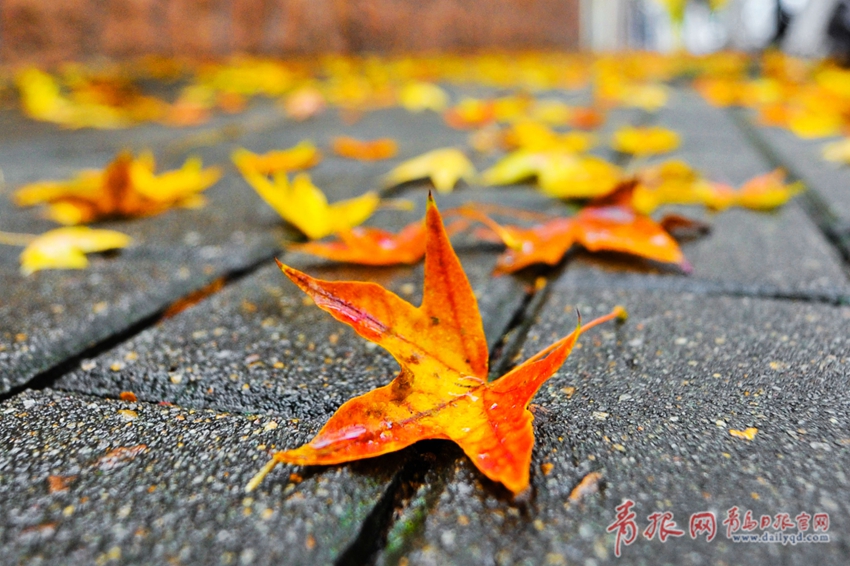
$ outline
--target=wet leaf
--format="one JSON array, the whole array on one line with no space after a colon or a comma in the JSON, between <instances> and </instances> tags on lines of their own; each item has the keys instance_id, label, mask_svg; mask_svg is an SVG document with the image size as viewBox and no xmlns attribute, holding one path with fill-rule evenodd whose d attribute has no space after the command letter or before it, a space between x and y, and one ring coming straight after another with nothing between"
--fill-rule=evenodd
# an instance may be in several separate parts
<instances>
[{"instance_id":1,"label":"wet leaf","mask_svg":"<svg viewBox=\"0 0 850 566\"><path fill-rule=\"evenodd\" d=\"M482 100L470 98L462 99L456 106L448 109L444 113L444 119L449 126L456 129L470 129L482 127L492 122L496 119L494 103L492 100Z\"/></svg>"},{"instance_id":2,"label":"wet leaf","mask_svg":"<svg viewBox=\"0 0 850 566\"><path fill-rule=\"evenodd\" d=\"M614 203L587 207L573 217L558 217L530 228L500 225L481 212L471 208L462 209L462 214L482 222L493 230L509 249L497 260L496 273L511 273L535 264L557 265L572 246L577 244L592 252L602 251L624 253L663 263L677 264L683 271L690 271L690 267L675 240L657 223L649 217L636 212L628 205Z\"/></svg>"},{"instance_id":3,"label":"wet leaf","mask_svg":"<svg viewBox=\"0 0 850 566\"><path fill-rule=\"evenodd\" d=\"M33 239L26 247L21 254L21 272L26 275L45 269L83 269L89 264L85 254L123 248L129 245L132 241L130 237L119 232L108 230L93 229L88 227L64 227L49 231Z\"/></svg>"},{"instance_id":4,"label":"wet leaf","mask_svg":"<svg viewBox=\"0 0 850 566\"><path fill-rule=\"evenodd\" d=\"M82 224L105 219L146 216L158 214L173 207L196 207L204 204L200 193L218 181L222 173L218 167L203 168L199 158L189 158L180 169L156 174L154 158L151 153L144 153L135 159L128 152L122 152L103 170L84 170L68 181L44 181L28 184L16 190L12 198L18 206L31 206L42 203L49 204L48 217L62 224L69 225Z\"/></svg>"},{"instance_id":5,"label":"wet leaf","mask_svg":"<svg viewBox=\"0 0 850 566\"><path fill-rule=\"evenodd\" d=\"M410 112L421 112L427 110L431 110L437 112L442 112L448 105L449 99L447 93L438 86L432 83L424 82L409 82L404 85L399 94L399 104Z\"/></svg>"},{"instance_id":6,"label":"wet leaf","mask_svg":"<svg viewBox=\"0 0 850 566\"><path fill-rule=\"evenodd\" d=\"M637 183L633 195L632 204L635 209L644 214L649 214L660 206L667 204L692 205L703 205L715 211L720 211L735 206L758 210L771 210L781 206L804 189L802 183L785 184L785 172L779 169L772 172L754 177L745 183L737 190L727 185L706 180L682 161L670 161L642 170L636 175Z\"/></svg>"},{"instance_id":7,"label":"wet leaf","mask_svg":"<svg viewBox=\"0 0 850 566\"><path fill-rule=\"evenodd\" d=\"M621 179L621 170L616 166L600 158L593 156L583 156L561 151L542 151L518 150L506 156L481 175L482 183L488 185L501 185L517 183L532 178L537 178L541 191L550 196L561 198L591 198L610 193Z\"/></svg>"},{"instance_id":8,"label":"wet leaf","mask_svg":"<svg viewBox=\"0 0 850 566\"><path fill-rule=\"evenodd\" d=\"M349 137L342 136L332 139L332 149L337 155L348 158L366 161L371 161L387 159L395 156L398 150L397 144L392 138L383 138L367 141L363 141Z\"/></svg>"},{"instance_id":9,"label":"wet leaf","mask_svg":"<svg viewBox=\"0 0 850 566\"><path fill-rule=\"evenodd\" d=\"M322 157L320 152L310 140L304 140L292 147L284 150L273 150L261 155L255 154L243 148L236 149L230 156L239 170L250 169L264 175L271 175L275 173L299 171L310 168L319 163Z\"/></svg>"},{"instance_id":10,"label":"wet leaf","mask_svg":"<svg viewBox=\"0 0 850 566\"><path fill-rule=\"evenodd\" d=\"M417 308L374 283L320 281L281 263L282 271L324 310L353 328L358 334L389 351L401 365L401 372L389 384L343 403L312 441L300 448L275 453L272 460L246 487L250 492L279 461L301 465L332 465L394 452L423 439L448 439L458 443L481 473L517 494L528 488L533 441L532 415L526 407L539 388L565 361L582 329L581 325L571 334L549 346L493 383L487 381L488 351L476 299L446 233L434 203L430 200L426 216L427 232L423 304ZM587 325L584 329L619 316L625 315L621 308Z\"/></svg>"},{"instance_id":11,"label":"wet leaf","mask_svg":"<svg viewBox=\"0 0 850 566\"><path fill-rule=\"evenodd\" d=\"M245 179L256 191L283 219L297 228L311 239L319 239L332 234L350 229L364 222L378 207L380 200L376 193L368 192L358 197L329 204L323 192L313 184L308 174L304 173L297 174L291 183L285 173L277 173L271 179L250 168L241 171Z\"/></svg>"},{"instance_id":12,"label":"wet leaf","mask_svg":"<svg viewBox=\"0 0 850 566\"><path fill-rule=\"evenodd\" d=\"M614 133L611 144L612 148L617 151L634 155L643 156L662 154L672 151L678 147L680 143L679 137L677 133L668 129L656 126L626 126L619 129Z\"/></svg>"},{"instance_id":13,"label":"wet leaf","mask_svg":"<svg viewBox=\"0 0 850 566\"><path fill-rule=\"evenodd\" d=\"M390 187L412 181L429 178L438 192L451 192L459 180L471 182L476 174L475 167L461 150L454 148L440 148L423 154L402 163L386 174L383 180L385 186Z\"/></svg>"},{"instance_id":14,"label":"wet leaf","mask_svg":"<svg viewBox=\"0 0 850 566\"><path fill-rule=\"evenodd\" d=\"M504 140L505 146L511 149L524 149L532 151L558 151L566 153L581 153L586 152L596 144L595 136L586 132L574 131L563 133L555 132L542 123L530 120L520 120L514 124L504 134Z\"/></svg>"},{"instance_id":15,"label":"wet leaf","mask_svg":"<svg viewBox=\"0 0 850 566\"><path fill-rule=\"evenodd\" d=\"M842 140L825 144L822 149L822 156L824 160L845 165L850 163L850 138L844 138Z\"/></svg>"},{"instance_id":16,"label":"wet leaf","mask_svg":"<svg viewBox=\"0 0 850 566\"><path fill-rule=\"evenodd\" d=\"M299 88L286 97L283 104L286 115L291 118L298 121L303 121L319 114L323 112L327 105L325 97L317 87L311 85Z\"/></svg>"},{"instance_id":17,"label":"wet leaf","mask_svg":"<svg viewBox=\"0 0 850 566\"><path fill-rule=\"evenodd\" d=\"M758 429L754 427L750 427L742 431L734 429L729 429L729 434L734 437L751 441L753 440L758 432Z\"/></svg>"},{"instance_id":18,"label":"wet leaf","mask_svg":"<svg viewBox=\"0 0 850 566\"><path fill-rule=\"evenodd\" d=\"M305 253L335 261L353 264L383 266L403 264L414 264L421 260L425 253L425 245L426 231L424 222L420 221L409 224L396 234L382 229L369 227L357 227L350 230L339 232L334 240L291 245L290 250ZM456 221L446 226L446 232L450 235L464 228L468 224L463 221Z\"/></svg>"}]
</instances>

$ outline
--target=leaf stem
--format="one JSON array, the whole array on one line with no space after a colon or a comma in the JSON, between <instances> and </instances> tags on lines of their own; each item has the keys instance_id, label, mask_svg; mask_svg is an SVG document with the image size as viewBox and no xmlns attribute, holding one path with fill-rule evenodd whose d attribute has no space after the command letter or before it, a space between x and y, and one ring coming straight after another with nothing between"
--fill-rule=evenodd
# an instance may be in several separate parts
<instances>
[{"instance_id":1,"label":"leaf stem","mask_svg":"<svg viewBox=\"0 0 850 566\"><path fill-rule=\"evenodd\" d=\"M277 452L272 458L248 483L245 489L246 493L249 493L253 491L278 464L280 461L277 457Z\"/></svg>"},{"instance_id":2,"label":"leaf stem","mask_svg":"<svg viewBox=\"0 0 850 566\"><path fill-rule=\"evenodd\" d=\"M524 362L524 364L538 360L552 351L557 348L566 341L570 340L574 333L588 330L598 325L616 318L621 320L625 320L627 316L627 312L623 307L618 305L608 314L601 317L597 318L583 326L581 324L581 318L579 313L579 319L577 327L573 332L542 350Z\"/></svg>"}]
</instances>

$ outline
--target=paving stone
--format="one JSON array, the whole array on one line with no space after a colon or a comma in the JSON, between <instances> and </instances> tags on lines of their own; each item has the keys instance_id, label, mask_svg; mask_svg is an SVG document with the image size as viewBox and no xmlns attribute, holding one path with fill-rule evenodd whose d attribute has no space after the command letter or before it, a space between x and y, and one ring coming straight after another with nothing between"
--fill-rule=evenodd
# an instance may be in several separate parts
<instances>
[{"instance_id":1,"label":"paving stone","mask_svg":"<svg viewBox=\"0 0 850 566\"><path fill-rule=\"evenodd\" d=\"M658 218L671 211L709 222L713 230L707 236L684 242L681 248L694 268L690 278L720 284L735 284L757 289L762 286L767 294L780 290L785 293L816 292L846 293L848 286L847 275L839 256L796 201L792 201L777 211L765 213L734 209L713 215L697 207L676 207L671 210L660 209L654 216ZM704 173L708 178L737 185L752 177L769 171L773 168L751 144L725 111L708 106L695 92L673 89L669 105L659 112L657 124L676 130L682 138L682 146L677 152L650 160L656 162L677 158L682 159ZM570 262L568 271L592 268L614 273L626 271L641 272L659 272L658 266L651 266L646 262L609 256L591 258L589 254L583 253ZM668 277L681 277L668 272Z\"/></svg>"},{"instance_id":2,"label":"paving stone","mask_svg":"<svg viewBox=\"0 0 850 566\"><path fill-rule=\"evenodd\" d=\"M357 536L374 503L384 495L400 456L391 456L349 466L326 468L321 474L300 470L300 477L284 475L262 483L256 491L246 495L244 485L265 462L270 448L295 445L308 440L294 420L259 416L242 416L218 412L109 400L52 391L25 391L0 405L0 436L5 440L0 459L0 511L5 519L0 523L0 562L9 565L122 563L127 564L327 564L337 559Z\"/></svg>"},{"instance_id":3,"label":"paving stone","mask_svg":"<svg viewBox=\"0 0 850 566\"><path fill-rule=\"evenodd\" d=\"M598 289L560 281L530 331L519 359L523 359L564 334L577 307L587 321L619 304L627 306L631 317L622 327L610 323L587 333L562 369L544 385L533 401L535 444L530 491L514 500L504 488L486 479L453 447L429 447L452 465L435 466L393 525L380 563L393 563L403 556L409 564L619 564L777 564L846 563L850 554L845 525L850 518L850 493L846 471L850 459L847 381L850 371L850 343L844 331L850 321L850 308L751 298L707 297L684 293ZM728 539L723 521L732 506L760 515L829 513L831 542L817 544L735 543ZM662 543L640 537L617 559L614 555L615 535L605 532L625 498L634 501L638 529L645 530L650 513L670 511L685 535ZM687 530L692 513L713 511L717 522L716 540L692 539ZM592 472L602 473L598 491L573 502L568 499L573 489ZM731 436L730 430L759 429L752 442Z\"/></svg>"}]
</instances>

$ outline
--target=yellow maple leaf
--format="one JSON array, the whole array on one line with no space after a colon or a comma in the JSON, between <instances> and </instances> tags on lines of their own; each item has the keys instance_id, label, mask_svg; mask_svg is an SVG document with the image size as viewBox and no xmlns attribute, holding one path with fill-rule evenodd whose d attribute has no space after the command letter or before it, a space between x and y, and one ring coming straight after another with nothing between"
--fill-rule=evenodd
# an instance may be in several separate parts
<instances>
[{"instance_id":1,"label":"yellow maple leaf","mask_svg":"<svg viewBox=\"0 0 850 566\"><path fill-rule=\"evenodd\" d=\"M285 220L296 227L310 239L318 239L357 226L366 220L375 210L380 202L378 195L372 191L358 197L329 204L323 192L313 184L308 173L299 173L290 183L285 173L277 173L271 179L251 169L241 171L246 180L269 205Z\"/></svg>"},{"instance_id":2,"label":"yellow maple leaf","mask_svg":"<svg viewBox=\"0 0 850 566\"><path fill-rule=\"evenodd\" d=\"M440 148L415 157L400 164L384 176L383 182L386 187L390 187L412 181L423 179L430 179L437 191L443 193L452 191L459 180L472 181L476 174L475 168L463 152L455 148Z\"/></svg>"},{"instance_id":3,"label":"yellow maple leaf","mask_svg":"<svg viewBox=\"0 0 850 566\"><path fill-rule=\"evenodd\" d=\"M624 126L615 132L612 139L611 146L614 150L624 153L643 156L654 155L670 152L679 146L680 140L676 132L662 127L654 126Z\"/></svg>"},{"instance_id":4,"label":"yellow maple leaf","mask_svg":"<svg viewBox=\"0 0 850 566\"><path fill-rule=\"evenodd\" d=\"M539 151L519 150L506 156L481 175L482 183L488 185L500 185L516 183L533 177L537 178L541 191L550 196L561 198L590 198L607 194L616 186L622 175L621 170L616 166L600 158L593 156L579 156L568 152L558 151Z\"/></svg>"},{"instance_id":5,"label":"yellow maple leaf","mask_svg":"<svg viewBox=\"0 0 850 566\"><path fill-rule=\"evenodd\" d=\"M154 174L154 156L147 152L135 159L127 152L121 152L104 170L83 170L71 179L64 181L42 181L25 185L16 190L12 197L18 206L32 206L42 203L49 204L48 217L61 224L72 225L90 222L112 217L134 217L158 214L174 206L196 207L204 203L199 193L214 184L221 177L221 171L215 167L203 169L200 159L190 157L180 169Z\"/></svg>"},{"instance_id":6,"label":"yellow maple leaf","mask_svg":"<svg viewBox=\"0 0 850 566\"><path fill-rule=\"evenodd\" d=\"M431 110L437 112L441 112L447 108L449 102L449 98L446 92L441 88L433 83L416 81L406 83L399 92L399 104L407 110L411 112L421 112L427 110Z\"/></svg>"},{"instance_id":7,"label":"yellow maple leaf","mask_svg":"<svg viewBox=\"0 0 850 566\"><path fill-rule=\"evenodd\" d=\"M205 202L199 193L205 190L217 182L222 174L220 167L210 167L204 170L201 158L191 157L186 160L181 168L164 172L159 175L155 174L155 161L152 153L145 152L130 164L130 174L131 186L139 193L151 201L166 204L173 203L179 206L193 208L200 206Z\"/></svg>"},{"instance_id":8,"label":"yellow maple leaf","mask_svg":"<svg viewBox=\"0 0 850 566\"><path fill-rule=\"evenodd\" d=\"M88 227L64 227L49 231L34 238L26 247L20 255L22 273L26 275L45 269L83 269L89 264L85 254L127 247L132 241L130 237L122 233L110 230L93 229Z\"/></svg>"},{"instance_id":9,"label":"yellow maple leaf","mask_svg":"<svg viewBox=\"0 0 850 566\"><path fill-rule=\"evenodd\" d=\"M610 193L618 184L622 176L622 172L620 168L596 156L566 155L562 158L549 160L545 167L539 173L538 180L541 191L550 196L567 199L574 198L582 199L602 196Z\"/></svg>"},{"instance_id":10,"label":"yellow maple leaf","mask_svg":"<svg viewBox=\"0 0 850 566\"><path fill-rule=\"evenodd\" d=\"M539 175L551 158L550 153L521 149L508 154L482 173L479 181L486 186L496 186L517 183Z\"/></svg>"},{"instance_id":11,"label":"yellow maple leaf","mask_svg":"<svg viewBox=\"0 0 850 566\"><path fill-rule=\"evenodd\" d=\"M843 123L843 119L841 115L827 108L817 109L800 108L790 111L788 119L788 127L794 134L803 139L814 139L834 136L840 133Z\"/></svg>"},{"instance_id":12,"label":"yellow maple leaf","mask_svg":"<svg viewBox=\"0 0 850 566\"><path fill-rule=\"evenodd\" d=\"M268 175L279 172L289 172L306 169L317 165L322 157L320 152L310 140L303 140L294 146L284 150L275 150L259 155L242 148L232 151L231 158L235 165L241 170L248 168L252 169L261 174Z\"/></svg>"},{"instance_id":13,"label":"yellow maple leaf","mask_svg":"<svg viewBox=\"0 0 850 566\"><path fill-rule=\"evenodd\" d=\"M33 119L61 124L66 127L75 128L91 127L105 129L124 127L130 125L130 120L115 108L95 103L77 102L64 95L55 79L50 75L32 67L21 72L15 77L20 94L24 112Z\"/></svg>"},{"instance_id":14,"label":"yellow maple leaf","mask_svg":"<svg viewBox=\"0 0 850 566\"><path fill-rule=\"evenodd\" d=\"M534 102L528 114L532 119L546 124L558 126L568 125L575 114L574 109L565 103L559 100L543 99Z\"/></svg>"},{"instance_id":15,"label":"yellow maple leaf","mask_svg":"<svg viewBox=\"0 0 850 566\"><path fill-rule=\"evenodd\" d=\"M759 432L757 428L753 427L750 427L742 431L734 429L729 429L729 434L734 437L752 441L757 433Z\"/></svg>"},{"instance_id":16,"label":"yellow maple leaf","mask_svg":"<svg viewBox=\"0 0 850 566\"><path fill-rule=\"evenodd\" d=\"M850 164L850 138L845 138L839 141L829 143L823 146L822 151L822 156L824 160L843 164Z\"/></svg>"}]
</instances>

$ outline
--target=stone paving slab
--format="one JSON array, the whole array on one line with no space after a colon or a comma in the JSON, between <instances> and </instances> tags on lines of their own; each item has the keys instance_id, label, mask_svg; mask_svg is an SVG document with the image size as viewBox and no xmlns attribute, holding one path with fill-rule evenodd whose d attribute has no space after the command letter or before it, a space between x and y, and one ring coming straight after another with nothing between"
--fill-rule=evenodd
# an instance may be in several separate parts
<instances>
[{"instance_id":1,"label":"stone paving slab","mask_svg":"<svg viewBox=\"0 0 850 566\"><path fill-rule=\"evenodd\" d=\"M838 254L797 202L793 201L776 211L764 214L737 208L713 215L698 207L674 207L672 211L709 222L712 227L711 234L682 243L682 250L694 268L690 278L720 284L746 286L751 289L763 288L766 294L779 292L788 293L824 292L836 295L846 293L849 287L846 272ZM660 110L655 123L676 130L681 135L682 144L679 150L671 154L654 158L652 162L680 158L704 173L708 178L737 185L756 175L770 171L773 167L748 140L727 112L707 105L696 93L679 89L672 91L668 106ZM607 258L591 259L585 253L569 263L569 270L580 270L593 265L609 272L648 271L645 262ZM653 214L659 218L665 214L665 208Z\"/></svg>"},{"instance_id":2,"label":"stone paving slab","mask_svg":"<svg viewBox=\"0 0 850 566\"><path fill-rule=\"evenodd\" d=\"M483 478L457 449L431 446L448 465L436 466L393 525L381 563L395 563L401 555L411 564L479 563L484 564L772 564L847 563L850 553L845 525L850 518L850 493L846 471L850 454L850 424L847 419L850 402L846 386L850 371L850 343L844 331L850 321L850 308L786 301L705 296L683 293L599 289L559 281L529 333L519 359L523 359L570 330L573 314L578 307L587 321L621 303L630 311L630 319L620 327L611 324L589 331L562 369L537 393L534 403L536 444L533 455L531 492L514 501L504 489ZM829 543L788 545L734 543L727 539L722 522L733 505L760 515L829 513L831 523ZM662 543L641 538L614 558L614 535L606 533L624 499L634 500L639 529L646 529L650 513L671 511L685 536ZM692 539L687 532L690 515L706 510L716 513L718 533L716 540ZM599 492L570 502L570 492L591 472L602 473ZM729 429L759 428L752 442L730 436Z\"/></svg>"},{"instance_id":3,"label":"stone paving slab","mask_svg":"<svg viewBox=\"0 0 850 566\"><path fill-rule=\"evenodd\" d=\"M376 501L383 496L403 455L395 455L349 466L324 469L321 474L301 471L299 476L279 476L246 496L244 485L265 462L270 448L300 444L308 439L292 419L248 416L110 400L53 391L28 391L0 404L0 431L5 443L0 457L0 563L5 565L180 564L327 564L340 557L357 536Z\"/></svg>"}]
</instances>

